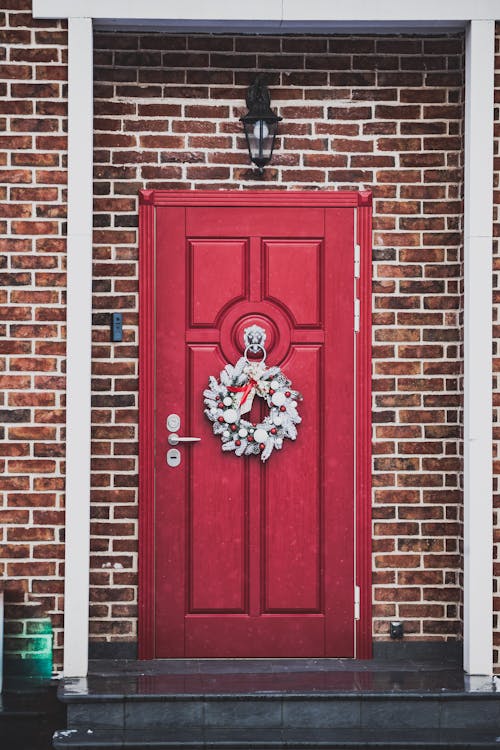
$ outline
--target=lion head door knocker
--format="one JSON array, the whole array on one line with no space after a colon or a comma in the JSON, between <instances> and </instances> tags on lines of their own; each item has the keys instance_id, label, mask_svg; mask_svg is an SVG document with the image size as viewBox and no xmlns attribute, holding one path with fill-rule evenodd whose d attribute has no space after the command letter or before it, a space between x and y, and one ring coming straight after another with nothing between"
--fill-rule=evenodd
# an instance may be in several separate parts
<instances>
[{"instance_id":1,"label":"lion head door knocker","mask_svg":"<svg viewBox=\"0 0 500 750\"><path fill-rule=\"evenodd\" d=\"M278 366L268 367L266 363L267 352L265 348L266 332L261 326L253 325L244 330L245 349L243 356L233 365L228 363L220 373L218 381L214 376L209 376L209 386L204 392L205 414L213 424L213 433L221 438L223 451L233 452L238 456L260 455L261 460L265 462L274 450L281 450L285 439L295 440L297 436L297 425L302 421L297 410L298 401L302 400L301 394L292 388L292 383L282 372ZM263 421L255 424L242 417L250 412L255 396L262 398L268 404L269 412ZM249 359L250 354L257 355L261 353L261 360Z\"/></svg>"},{"instance_id":2,"label":"lion head door knocker","mask_svg":"<svg viewBox=\"0 0 500 750\"><path fill-rule=\"evenodd\" d=\"M255 355L262 351L265 351L265 344L267 337L266 330L257 325L253 325L244 329L245 353L247 351Z\"/></svg>"}]
</instances>

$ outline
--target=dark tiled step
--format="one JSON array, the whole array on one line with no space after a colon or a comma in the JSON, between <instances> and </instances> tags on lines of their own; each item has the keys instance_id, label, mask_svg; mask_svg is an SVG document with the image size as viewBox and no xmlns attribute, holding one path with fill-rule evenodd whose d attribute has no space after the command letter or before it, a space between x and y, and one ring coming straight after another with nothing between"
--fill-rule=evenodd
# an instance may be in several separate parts
<instances>
[{"instance_id":1,"label":"dark tiled step","mask_svg":"<svg viewBox=\"0 0 500 750\"><path fill-rule=\"evenodd\" d=\"M114 700L127 696L208 695L257 695L266 693L303 695L328 693L366 693L391 694L395 693L438 694L447 693L496 692L490 678L472 678L465 675L457 663L419 662L332 659L230 660L179 659L173 660L131 661L123 660L91 662L88 679L66 679L59 697L65 702L93 700L96 695Z\"/></svg>"},{"instance_id":2,"label":"dark tiled step","mask_svg":"<svg viewBox=\"0 0 500 750\"><path fill-rule=\"evenodd\" d=\"M132 750L151 748L198 750L205 748L216 750L299 748L425 750L449 748L455 750L500 750L500 694L491 678L467 677L457 664L365 662L338 660L291 660L172 660L149 662L111 662L92 665L88 680L64 680L59 693L68 710L68 730L58 733L55 740L57 748L128 748Z\"/></svg>"},{"instance_id":3,"label":"dark tiled step","mask_svg":"<svg viewBox=\"0 0 500 750\"><path fill-rule=\"evenodd\" d=\"M120 700L95 700L68 704L68 726L75 729L86 727L117 730L158 728L171 729L190 727L210 728L217 727L256 727L281 730L297 728L390 729L396 727L402 729L461 729L500 730L500 695L417 695L337 694L300 696L279 695L243 696L178 696L130 697Z\"/></svg>"},{"instance_id":4,"label":"dark tiled step","mask_svg":"<svg viewBox=\"0 0 500 750\"><path fill-rule=\"evenodd\" d=\"M220 729L206 730L185 728L172 730L158 729L128 730L80 729L57 731L54 737L54 749L59 750L84 750L125 748L129 750L201 750L277 750L282 749L311 750L318 747L327 750L462 750L498 750L499 745L497 732L462 730L426 730L388 731L336 729L300 729L285 731L274 729Z\"/></svg>"}]
</instances>

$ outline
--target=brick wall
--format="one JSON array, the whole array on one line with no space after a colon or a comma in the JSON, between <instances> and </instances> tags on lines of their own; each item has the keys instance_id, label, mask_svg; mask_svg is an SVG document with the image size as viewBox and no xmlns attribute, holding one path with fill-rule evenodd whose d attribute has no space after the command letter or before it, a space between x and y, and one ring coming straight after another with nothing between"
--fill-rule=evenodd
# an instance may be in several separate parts
<instances>
[{"instance_id":1,"label":"brick wall","mask_svg":"<svg viewBox=\"0 0 500 750\"><path fill-rule=\"evenodd\" d=\"M460 634L461 504L461 226L463 42L462 38L173 36L97 33L96 37L95 132L95 198L91 626L92 640L130 641L136 639L137 527L137 191L141 188L317 189L374 187L374 630L378 637L386 637L389 619L404 619L408 637L442 639ZM61 646L64 479L64 278L66 32L61 24L31 21L31 0L4 0L0 17L3 34L0 44L0 275L0 460L1 522L0 571L7 577L9 617L52 615L58 666ZM284 117L273 163L260 181L249 167L239 123L246 88L257 69L267 72L274 105ZM124 343L109 343L109 311L124 312Z\"/></svg>"},{"instance_id":2,"label":"brick wall","mask_svg":"<svg viewBox=\"0 0 500 750\"><path fill-rule=\"evenodd\" d=\"M374 633L386 638L390 619L403 619L408 638L439 639L460 635L461 559L461 357L463 38L320 37L176 36L97 33L95 41L95 238L93 472L92 634L95 639L129 640L135 637L136 592L137 442L137 191L141 188L190 189L310 189L374 187L374 402ZM266 71L274 105L284 119L273 162L260 181L249 167L238 118L244 111L244 92L258 70ZM125 343L109 344L109 311L123 310Z\"/></svg>"},{"instance_id":3,"label":"brick wall","mask_svg":"<svg viewBox=\"0 0 500 750\"><path fill-rule=\"evenodd\" d=\"M62 24L31 21L31 0L3 0L0 17L0 423L0 574L5 575L7 631L18 635L21 619L42 613L51 615L55 631L55 662L60 662L62 615L62 585L64 481L65 261L65 192L66 106L65 95L67 35Z\"/></svg>"},{"instance_id":4,"label":"brick wall","mask_svg":"<svg viewBox=\"0 0 500 750\"><path fill-rule=\"evenodd\" d=\"M497 24L495 48L496 55L495 59L496 77L494 134L494 213L493 234L494 238L493 247L493 458L493 474L494 556L493 572L494 578L494 620L493 625L494 663L500 666L500 486L499 482L500 468L500 354L499 346L500 334L500 215L500 24Z\"/></svg>"}]
</instances>

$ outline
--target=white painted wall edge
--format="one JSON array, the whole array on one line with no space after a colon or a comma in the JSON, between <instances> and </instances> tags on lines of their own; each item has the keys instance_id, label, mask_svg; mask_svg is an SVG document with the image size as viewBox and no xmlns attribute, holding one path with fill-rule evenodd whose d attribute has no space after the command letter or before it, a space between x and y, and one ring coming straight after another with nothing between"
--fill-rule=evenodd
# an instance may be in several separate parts
<instances>
[{"instance_id":1,"label":"white painted wall edge","mask_svg":"<svg viewBox=\"0 0 500 750\"><path fill-rule=\"evenodd\" d=\"M467 29L466 44L465 159L464 254L464 359L465 363L464 382L464 668L470 674L491 674L493 660L492 625L493 526L492 509L492 242L493 201L493 133L495 25L493 21L472 21Z\"/></svg>"},{"instance_id":2,"label":"white painted wall edge","mask_svg":"<svg viewBox=\"0 0 500 750\"><path fill-rule=\"evenodd\" d=\"M91 418L91 311L92 289L92 176L93 154L93 39L91 18L69 19L68 32L68 187L67 288L67 367L66 514L64 632L64 675L70 677L86 676L88 667L90 512L90 440Z\"/></svg>"},{"instance_id":3,"label":"white painted wall edge","mask_svg":"<svg viewBox=\"0 0 500 750\"><path fill-rule=\"evenodd\" d=\"M499 0L420 0L416 2L402 2L398 0L372 0L368 3L364 0L309 0L305 3L301 0L254 0L250 3L234 2L228 6L227 0L183 0L182 4L175 0L71 0L33 0L33 14L35 18L55 18L88 17L96 19L128 19L239 20L256 21L271 20L282 22L290 21L325 20L372 22L381 21L434 21L439 22L491 19L500 18Z\"/></svg>"}]
</instances>

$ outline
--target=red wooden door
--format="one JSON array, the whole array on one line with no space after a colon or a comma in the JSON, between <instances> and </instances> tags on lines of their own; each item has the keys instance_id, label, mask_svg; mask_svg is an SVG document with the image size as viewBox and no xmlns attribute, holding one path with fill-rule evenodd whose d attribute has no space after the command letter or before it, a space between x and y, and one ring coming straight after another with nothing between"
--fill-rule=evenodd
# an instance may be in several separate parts
<instances>
[{"instance_id":1,"label":"red wooden door","mask_svg":"<svg viewBox=\"0 0 500 750\"><path fill-rule=\"evenodd\" d=\"M148 552L155 575L149 616L155 657L290 657L353 656L355 652L355 466L356 416L354 235L356 224L356 206L296 206L277 195L275 204L238 194L208 194L213 200L165 193L155 201L152 270L155 279L154 320L155 354L152 428L154 432L154 550ZM297 441L289 441L264 464L256 456L240 457L224 452L203 410L203 393L210 375L217 377L227 361L234 364L244 351L243 330L254 322L266 330L267 365L279 365L302 395ZM168 414L180 415L179 435L201 437L198 443L180 445L181 463L173 468L166 464Z\"/></svg>"}]
</instances>

